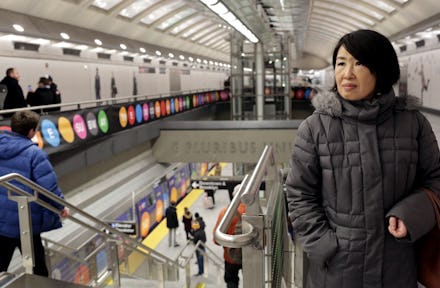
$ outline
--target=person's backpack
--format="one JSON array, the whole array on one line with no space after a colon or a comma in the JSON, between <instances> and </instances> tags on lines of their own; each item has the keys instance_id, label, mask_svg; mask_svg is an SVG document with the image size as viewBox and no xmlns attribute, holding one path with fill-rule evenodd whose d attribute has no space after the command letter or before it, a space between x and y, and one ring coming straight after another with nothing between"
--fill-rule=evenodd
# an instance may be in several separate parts
<instances>
[{"instance_id":1,"label":"person's backpack","mask_svg":"<svg viewBox=\"0 0 440 288\"><path fill-rule=\"evenodd\" d=\"M241 265L242 263L242 248L236 248L228 247L227 250L229 257L232 261L234 264L238 264ZM234 235L238 235L242 234L242 218L241 216L237 211L236 215L237 214L239 218L239 220L236 224L235 228L234 229Z\"/></svg>"}]
</instances>

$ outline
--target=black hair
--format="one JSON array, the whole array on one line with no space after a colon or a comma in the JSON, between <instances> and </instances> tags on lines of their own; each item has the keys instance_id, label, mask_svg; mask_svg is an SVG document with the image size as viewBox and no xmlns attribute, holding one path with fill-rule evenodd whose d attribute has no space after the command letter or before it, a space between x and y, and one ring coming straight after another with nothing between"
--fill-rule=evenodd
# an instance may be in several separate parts
<instances>
[{"instance_id":1,"label":"black hair","mask_svg":"<svg viewBox=\"0 0 440 288\"><path fill-rule=\"evenodd\" d=\"M40 83L44 85L45 86L51 85L50 84L49 79L45 77L40 77L39 82Z\"/></svg>"},{"instance_id":2,"label":"black hair","mask_svg":"<svg viewBox=\"0 0 440 288\"><path fill-rule=\"evenodd\" d=\"M32 111L28 110L24 111L19 111L13 114L11 118L11 130L21 135L26 136L28 135L30 130L32 129L36 130L38 126L38 124L40 120L40 115Z\"/></svg>"},{"instance_id":3,"label":"black hair","mask_svg":"<svg viewBox=\"0 0 440 288\"><path fill-rule=\"evenodd\" d=\"M347 34L342 37L337 44L333 52L333 66L335 69L336 58L341 45L355 58L362 64L365 65L376 78L376 82L375 93L386 93L390 91L392 87L400 78L400 70L397 55L390 41L383 35L375 31L369 30L358 30Z\"/></svg>"},{"instance_id":4,"label":"black hair","mask_svg":"<svg viewBox=\"0 0 440 288\"><path fill-rule=\"evenodd\" d=\"M16 69L11 67L7 69L6 72L6 76L10 76L10 74L15 70L13 69Z\"/></svg>"}]
</instances>

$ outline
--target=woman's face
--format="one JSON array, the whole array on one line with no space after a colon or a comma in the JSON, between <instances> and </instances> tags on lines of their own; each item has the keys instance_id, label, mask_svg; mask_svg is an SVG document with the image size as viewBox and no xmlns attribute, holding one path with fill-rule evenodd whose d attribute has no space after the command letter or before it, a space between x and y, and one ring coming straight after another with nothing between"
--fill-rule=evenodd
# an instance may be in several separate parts
<instances>
[{"instance_id":1,"label":"woman's face","mask_svg":"<svg viewBox=\"0 0 440 288\"><path fill-rule=\"evenodd\" d=\"M371 98L373 95L376 84L376 78L367 67L362 64L347 51L344 46L341 46L338 51L335 66L335 78L337 90L342 97L347 100L354 101Z\"/></svg>"}]
</instances>

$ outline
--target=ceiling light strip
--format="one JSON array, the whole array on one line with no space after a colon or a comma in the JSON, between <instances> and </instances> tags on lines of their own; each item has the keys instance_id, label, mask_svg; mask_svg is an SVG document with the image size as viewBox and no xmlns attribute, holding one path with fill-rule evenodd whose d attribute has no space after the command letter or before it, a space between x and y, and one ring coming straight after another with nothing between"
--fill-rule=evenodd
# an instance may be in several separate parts
<instances>
[{"instance_id":1,"label":"ceiling light strip","mask_svg":"<svg viewBox=\"0 0 440 288\"><path fill-rule=\"evenodd\" d=\"M219 16L236 30L239 32L251 42L255 43L259 42L258 38L254 34L238 19L236 17L221 1L215 0L199 0L204 4L212 11Z\"/></svg>"}]
</instances>

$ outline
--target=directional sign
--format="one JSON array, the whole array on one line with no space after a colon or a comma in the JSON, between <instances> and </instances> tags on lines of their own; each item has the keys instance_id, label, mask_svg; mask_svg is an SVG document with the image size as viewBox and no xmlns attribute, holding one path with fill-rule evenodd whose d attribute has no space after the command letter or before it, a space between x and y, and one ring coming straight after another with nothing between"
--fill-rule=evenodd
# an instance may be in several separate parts
<instances>
[{"instance_id":1,"label":"directional sign","mask_svg":"<svg viewBox=\"0 0 440 288\"><path fill-rule=\"evenodd\" d=\"M200 181L195 181L192 183L192 187L195 189L212 190L216 190L226 188L227 184L226 181L204 181L198 180Z\"/></svg>"},{"instance_id":2,"label":"directional sign","mask_svg":"<svg viewBox=\"0 0 440 288\"><path fill-rule=\"evenodd\" d=\"M122 233L129 235L137 235L136 231L137 231L136 227L136 223L131 221L112 221L107 223L113 228Z\"/></svg>"}]
</instances>

